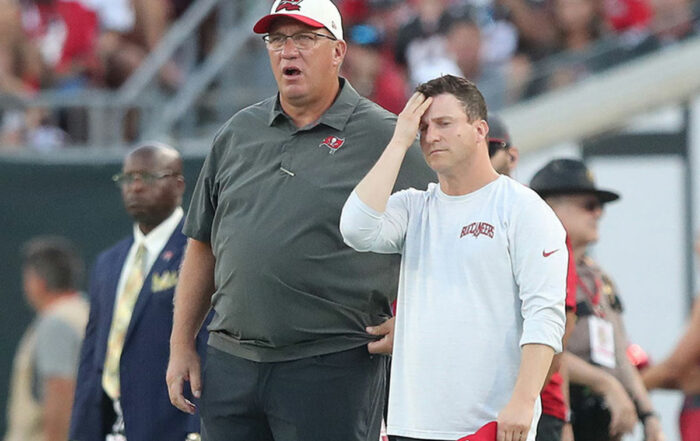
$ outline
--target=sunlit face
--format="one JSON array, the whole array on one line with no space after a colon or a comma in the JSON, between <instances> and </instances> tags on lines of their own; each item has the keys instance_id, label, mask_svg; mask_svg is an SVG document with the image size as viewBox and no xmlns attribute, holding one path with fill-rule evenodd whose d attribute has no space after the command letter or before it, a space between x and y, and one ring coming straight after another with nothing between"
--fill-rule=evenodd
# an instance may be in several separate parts
<instances>
[{"instance_id":1,"label":"sunlit face","mask_svg":"<svg viewBox=\"0 0 700 441\"><path fill-rule=\"evenodd\" d=\"M281 98L285 102L301 105L322 99L335 88L338 82L337 73L346 52L346 44L342 41L334 41L328 38L318 37L314 46L310 49L302 50L296 48L292 40L287 39L282 50L275 51L268 48L268 53L273 74L277 83ZM292 19L286 18L278 18L270 28L269 35L277 34L292 35L302 32L312 32L332 36L326 28L314 28Z\"/></svg>"},{"instance_id":2,"label":"sunlit face","mask_svg":"<svg viewBox=\"0 0 700 441\"><path fill-rule=\"evenodd\" d=\"M595 194L575 194L571 195L564 195L547 198L547 200L567 231L569 237L574 247L579 246L586 246L595 242L599 239L598 225L603 211L602 206L598 198Z\"/></svg>"},{"instance_id":3,"label":"sunlit face","mask_svg":"<svg viewBox=\"0 0 700 441\"><path fill-rule=\"evenodd\" d=\"M480 142L484 144L488 126L484 120L478 120L472 123L468 119L462 103L452 94L442 94L434 97L430 106L422 117L420 125L420 143L425 158L429 166L439 174L449 175L456 171L464 169L468 163L472 161Z\"/></svg>"}]
</instances>

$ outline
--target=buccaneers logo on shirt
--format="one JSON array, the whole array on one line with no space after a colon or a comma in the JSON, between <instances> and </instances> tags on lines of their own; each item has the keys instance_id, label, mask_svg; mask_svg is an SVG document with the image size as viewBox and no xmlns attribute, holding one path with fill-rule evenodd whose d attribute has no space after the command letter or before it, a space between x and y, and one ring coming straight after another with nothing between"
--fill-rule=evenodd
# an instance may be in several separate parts
<instances>
[{"instance_id":1,"label":"buccaneers logo on shirt","mask_svg":"<svg viewBox=\"0 0 700 441\"><path fill-rule=\"evenodd\" d=\"M494 227L490 224L483 222L475 222L463 227L461 231L460 238L468 235L472 235L475 237L482 235L488 236L490 238L494 238Z\"/></svg>"},{"instance_id":2,"label":"buccaneers logo on shirt","mask_svg":"<svg viewBox=\"0 0 700 441\"><path fill-rule=\"evenodd\" d=\"M321 143L318 147L325 147L329 148L329 153L332 154L340 148L345 142L344 138L340 138L333 136L327 136Z\"/></svg>"},{"instance_id":3,"label":"buccaneers logo on shirt","mask_svg":"<svg viewBox=\"0 0 700 441\"><path fill-rule=\"evenodd\" d=\"M283 10L292 11L299 11L300 9L300 3L304 0L284 0L279 3L279 4L275 10L275 12L278 12Z\"/></svg>"}]
</instances>

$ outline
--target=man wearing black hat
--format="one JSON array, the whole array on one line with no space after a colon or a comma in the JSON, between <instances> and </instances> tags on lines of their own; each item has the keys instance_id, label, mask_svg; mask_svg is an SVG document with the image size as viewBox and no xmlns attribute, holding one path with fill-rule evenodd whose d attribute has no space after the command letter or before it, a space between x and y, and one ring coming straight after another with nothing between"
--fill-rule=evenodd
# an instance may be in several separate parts
<instances>
[{"instance_id":1,"label":"man wearing black hat","mask_svg":"<svg viewBox=\"0 0 700 441\"><path fill-rule=\"evenodd\" d=\"M604 204L617 200L620 196L614 192L597 188L592 174L581 161L572 159L557 159L550 162L535 174L529 185L552 207L566 229L573 249L579 281L576 295L578 320L568 343L566 359L571 385L571 403L574 438L578 441L619 440L624 433L633 431L635 420L632 406L636 406L637 416L644 425L646 441L657 441L665 439L647 392L637 371L625 356L626 332L621 318L622 306L610 279L586 253L587 246L598 240L598 225Z\"/></svg>"}]
</instances>

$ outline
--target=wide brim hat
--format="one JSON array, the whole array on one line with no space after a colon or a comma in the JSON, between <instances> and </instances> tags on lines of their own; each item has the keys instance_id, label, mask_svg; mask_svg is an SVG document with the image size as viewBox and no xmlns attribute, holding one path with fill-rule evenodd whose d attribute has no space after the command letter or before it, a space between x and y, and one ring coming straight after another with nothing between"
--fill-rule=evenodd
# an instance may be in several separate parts
<instances>
[{"instance_id":1,"label":"wide brim hat","mask_svg":"<svg viewBox=\"0 0 700 441\"><path fill-rule=\"evenodd\" d=\"M530 187L542 197L544 198L557 195L578 194L595 194L601 203L613 202L621 197L618 193L608 190L597 188L593 175L583 162L577 159L556 159L551 161L547 164L535 174L530 182Z\"/></svg>"},{"instance_id":2,"label":"wide brim hat","mask_svg":"<svg viewBox=\"0 0 700 441\"><path fill-rule=\"evenodd\" d=\"M339 11L335 5L331 0L276 0L273 4L269 14L263 17L254 25L253 30L256 33L263 34L268 33L273 22L280 17L288 17L315 28L320 28L325 27L337 40L343 40L342 18Z\"/></svg>"}]
</instances>

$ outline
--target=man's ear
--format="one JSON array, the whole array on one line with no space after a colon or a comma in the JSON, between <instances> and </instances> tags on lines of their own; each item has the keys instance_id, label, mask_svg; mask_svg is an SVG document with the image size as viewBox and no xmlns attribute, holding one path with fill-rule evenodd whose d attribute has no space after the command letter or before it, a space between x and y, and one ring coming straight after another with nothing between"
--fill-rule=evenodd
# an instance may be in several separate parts
<instances>
[{"instance_id":1,"label":"man's ear","mask_svg":"<svg viewBox=\"0 0 700 441\"><path fill-rule=\"evenodd\" d=\"M488 137L489 127L487 121L483 119L482 119L478 121L474 124L474 125L477 131L478 135L482 138L488 143Z\"/></svg>"},{"instance_id":2,"label":"man's ear","mask_svg":"<svg viewBox=\"0 0 700 441\"><path fill-rule=\"evenodd\" d=\"M340 40L338 40L335 45L333 52L333 63L335 67L339 68L343 61L345 57L347 50L347 42Z\"/></svg>"}]
</instances>

